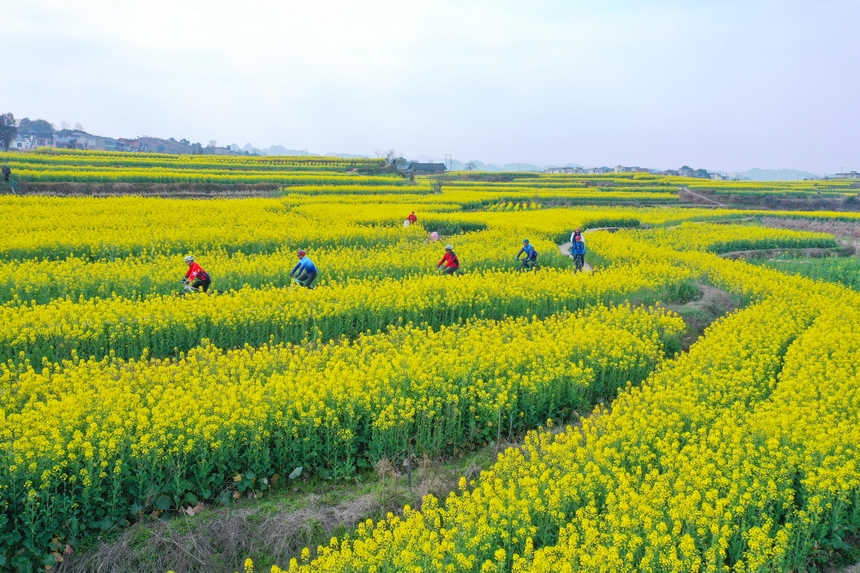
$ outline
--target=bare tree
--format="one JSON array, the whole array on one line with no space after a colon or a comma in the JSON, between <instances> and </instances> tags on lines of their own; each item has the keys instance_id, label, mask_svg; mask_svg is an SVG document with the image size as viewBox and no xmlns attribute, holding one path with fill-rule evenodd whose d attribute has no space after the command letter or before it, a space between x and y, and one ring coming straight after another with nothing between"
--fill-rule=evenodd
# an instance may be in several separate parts
<instances>
[{"instance_id":1,"label":"bare tree","mask_svg":"<svg viewBox=\"0 0 860 573\"><path fill-rule=\"evenodd\" d=\"M63 130L68 130L70 126L68 122L66 120L62 120L60 123L60 129Z\"/></svg>"},{"instance_id":2,"label":"bare tree","mask_svg":"<svg viewBox=\"0 0 860 573\"><path fill-rule=\"evenodd\" d=\"M84 127L80 122L76 122L74 125L74 129L78 131L85 131Z\"/></svg>"},{"instance_id":3,"label":"bare tree","mask_svg":"<svg viewBox=\"0 0 860 573\"><path fill-rule=\"evenodd\" d=\"M215 140L210 140L208 144L208 147L212 148L217 147L217 141Z\"/></svg>"},{"instance_id":4,"label":"bare tree","mask_svg":"<svg viewBox=\"0 0 860 573\"><path fill-rule=\"evenodd\" d=\"M4 114L0 114L0 144L8 151L9 147L16 136L18 131L17 123L12 112Z\"/></svg>"},{"instance_id":5,"label":"bare tree","mask_svg":"<svg viewBox=\"0 0 860 573\"><path fill-rule=\"evenodd\" d=\"M377 157L385 160L385 164L384 169L405 177L404 164L405 162L401 152L400 152L392 148L387 150L376 150L375 153Z\"/></svg>"},{"instance_id":6,"label":"bare tree","mask_svg":"<svg viewBox=\"0 0 860 573\"><path fill-rule=\"evenodd\" d=\"M470 161L466 166L467 170L471 172L472 171L476 169L477 167L476 163L474 161Z\"/></svg>"},{"instance_id":7,"label":"bare tree","mask_svg":"<svg viewBox=\"0 0 860 573\"><path fill-rule=\"evenodd\" d=\"M430 181L431 188L433 189L434 194L441 194L443 186L447 179L443 173L438 173L433 176Z\"/></svg>"},{"instance_id":8,"label":"bare tree","mask_svg":"<svg viewBox=\"0 0 860 573\"><path fill-rule=\"evenodd\" d=\"M392 148L387 150L376 150L375 153L377 157L385 160L386 166L391 165L395 165L399 160L403 159L401 152L400 152Z\"/></svg>"}]
</instances>

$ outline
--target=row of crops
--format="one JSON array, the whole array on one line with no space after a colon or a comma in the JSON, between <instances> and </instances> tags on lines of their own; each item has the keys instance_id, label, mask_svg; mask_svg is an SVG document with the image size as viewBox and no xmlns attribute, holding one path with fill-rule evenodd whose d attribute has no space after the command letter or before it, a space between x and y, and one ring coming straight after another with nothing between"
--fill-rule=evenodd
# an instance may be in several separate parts
<instances>
[{"instance_id":1,"label":"row of crops","mask_svg":"<svg viewBox=\"0 0 860 573\"><path fill-rule=\"evenodd\" d=\"M611 406L560 435L532 433L522 450L510 450L491 469L442 502L426 499L422 509L359 527L355 533L319 549L318 557L285 564L288 571L394 571L414 565L415 570L534 571L785 571L802 569L815 548L827 543L837 546L858 526L857 424L857 360L860 355L856 294L837 287L825 286L701 254L684 260L707 271L716 283L738 292L752 293L751 305L714 326L688 353L664 364L638 387L628 387Z\"/></svg>"},{"instance_id":2,"label":"row of crops","mask_svg":"<svg viewBox=\"0 0 860 573\"><path fill-rule=\"evenodd\" d=\"M343 159L335 157L305 156L274 157L270 156L238 156L182 155L155 153L102 152L55 149L48 149L29 152L0 153L0 162L13 166L24 166L34 169L57 169L81 167L88 168L163 168L240 171L245 170L294 171L345 171L358 168L380 167L384 161L377 159Z\"/></svg>"},{"instance_id":3,"label":"row of crops","mask_svg":"<svg viewBox=\"0 0 860 573\"><path fill-rule=\"evenodd\" d=\"M595 192L589 187L498 189L451 185L438 192L307 192L266 199L220 200L0 197L0 555L0 567L29 572L57 565L63 545L75 547L160 513L199 503L230 505L236 491L279 492L278 479L301 467L305 476L336 480L354 477L383 459L400 462L409 450L433 458L530 432L523 448L502 454L496 464L444 501L427 497L420 509L368 524L280 566L293 571L425 571L784 570L798 567L860 526L857 509L857 357L858 295L846 288L717 257L730 249L834 247L833 236L760 226L760 212L656 207L550 207L530 198L526 208L494 208L508 192L542 196ZM677 353L685 324L664 305L690 300L702 282L727 290L746 306L716 324L686 353ZM192 253L214 278L214 295L176 297L185 253ZM558 248L578 225L585 229L591 272L577 274ZM314 291L292 286L288 277L301 246L322 271ZM524 237L540 252L541 271L517 274L514 257ZM453 244L462 264L460 276L439 276L434 270L446 243ZM610 405L584 420L578 417L603 401ZM403 227L403 218L415 209L419 224ZM816 213L815 217L852 219L852 214ZM551 418L557 431L537 430ZM430 231L442 233L442 242L430 242Z\"/></svg>"},{"instance_id":4,"label":"row of crops","mask_svg":"<svg viewBox=\"0 0 860 573\"><path fill-rule=\"evenodd\" d=\"M68 150L39 150L32 152L0 153L0 163L10 167L16 180L23 182L97 184L102 183L155 184L215 186L266 184L284 185L289 191L296 186L304 187L300 192L340 193L367 192L368 187L387 188L389 192L412 190L417 185L390 171L385 172L383 159L344 159L318 156L302 157L204 156L139 153L95 152ZM614 173L594 175L519 173L485 175L456 173L446 177L445 184L459 190L500 194L508 201L545 195L556 201L567 199L592 202L647 201L653 203L678 201L678 188L732 195L774 195L790 197L855 196L858 187L849 180L786 181L776 182L707 180L640 173Z\"/></svg>"},{"instance_id":5,"label":"row of crops","mask_svg":"<svg viewBox=\"0 0 860 573\"><path fill-rule=\"evenodd\" d=\"M577 188L608 193L655 193L674 192L679 188L686 188L695 191L704 191L724 195L774 195L792 197L810 197L822 195L857 195L858 184L849 180L835 180L759 181L731 181L656 175L644 173L627 174L611 173L602 175L514 174L501 181L488 181L484 179L465 179L461 175L454 182L457 187L486 190L507 190L512 191L525 188L531 190L547 190L561 188Z\"/></svg>"},{"instance_id":6,"label":"row of crops","mask_svg":"<svg viewBox=\"0 0 860 573\"><path fill-rule=\"evenodd\" d=\"M100 182L123 183L144 183L235 184L275 183L289 185L311 185L334 184L367 185L391 185L399 183L404 180L385 176L371 176L317 172L298 173L286 172L251 171L247 170L237 173L226 173L221 170L206 171L194 169L150 168L138 169L114 169L84 168L78 167L63 169L52 167L48 169L35 169L19 166L14 173L18 180L37 182L74 182L93 183Z\"/></svg>"}]
</instances>

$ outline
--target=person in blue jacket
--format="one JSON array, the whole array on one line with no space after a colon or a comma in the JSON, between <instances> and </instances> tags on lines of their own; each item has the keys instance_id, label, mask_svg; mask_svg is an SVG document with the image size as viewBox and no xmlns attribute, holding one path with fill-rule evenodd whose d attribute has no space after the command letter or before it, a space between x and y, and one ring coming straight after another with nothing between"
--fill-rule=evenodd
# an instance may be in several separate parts
<instances>
[{"instance_id":1,"label":"person in blue jacket","mask_svg":"<svg viewBox=\"0 0 860 573\"><path fill-rule=\"evenodd\" d=\"M530 243L529 239L524 239L522 243L522 247L515 257L516 260L519 260L521 254L525 253L525 259L522 266L529 267L535 267L537 264L537 260L538 254L535 249Z\"/></svg>"},{"instance_id":2,"label":"person in blue jacket","mask_svg":"<svg viewBox=\"0 0 860 573\"><path fill-rule=\"evenodd\" d=\"M289 277L295 277L296 279L301 285L311 289L313 288L312 284L317 276L318 272L316 267L304 250L297 250L297 256L299 260L297 264L291 272Z\"/></svg>"},{"instance_id":3,"label":"person in blue jacket","mask_svg":"<svg viewBox=\"0 0 860 573\"><path fill-rule=\"evenodd\" d=\"M577 270L582 270L584 265L585 245L584 239L578 227L571 235L571 245L570 254L574 259Z\"/></svg>"}]
</instances>

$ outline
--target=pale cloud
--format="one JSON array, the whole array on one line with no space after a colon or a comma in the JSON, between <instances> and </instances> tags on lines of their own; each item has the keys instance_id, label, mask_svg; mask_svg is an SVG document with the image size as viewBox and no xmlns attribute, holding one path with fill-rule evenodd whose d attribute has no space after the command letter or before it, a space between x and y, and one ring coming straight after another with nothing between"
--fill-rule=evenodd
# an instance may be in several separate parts
<instances>
[{"instance_id":1,"label":"pale cloud","mask_svg":"<svg viewBox=\"0 0 860 573\"><path fill-rule=\"evenodd\" d=\"M5 79L0 86L0 106L19 115L81 122L93 132L125 136L145 134L263 145L278 143L295 148L363 153L392 145L408 153L453 154L463 160L568 162L676 167L682 163L727 170L786 166L823 172L860 164L860 113L855 102L860 80L849 72L860 51L860 41L852 25L860 15L857 2L695 1L570 1L566 2L448 1L420 2L250 1L47 2L1 0L4 37L0 61Z\"/></svg>"}]
</instances>

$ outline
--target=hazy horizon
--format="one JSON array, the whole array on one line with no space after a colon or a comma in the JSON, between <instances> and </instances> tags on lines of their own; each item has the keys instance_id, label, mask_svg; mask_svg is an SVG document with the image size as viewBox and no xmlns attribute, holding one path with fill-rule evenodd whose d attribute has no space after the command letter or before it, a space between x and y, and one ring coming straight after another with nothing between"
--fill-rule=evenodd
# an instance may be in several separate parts
<instances>
[{"instance_id":1,"label":"hazy horizon","mask_svg":"<svg viewBox=\"0 0 860 573\"><path fill-rule=\"evenodd\" d=\"M88 132L125 137L144 135L230 143L372 155L376 149L396 148L408 156L426 155L496 163L627 165L666 169L687 165L722 171L790 168L819 174L860 168L860 114L856 101L860 80L850 69L860 50L860 37L853 28L860 17L860 2L718 1L694 4L677 0L548 2L472 1L409 4L377 0L362 3L316 2L154 2L140 3L34 1L23 3L3 1L4 45L0 58L5 77L0 85L0 111L23 117L82 123Z\"/></svg>"}]
</instances>

